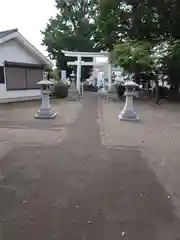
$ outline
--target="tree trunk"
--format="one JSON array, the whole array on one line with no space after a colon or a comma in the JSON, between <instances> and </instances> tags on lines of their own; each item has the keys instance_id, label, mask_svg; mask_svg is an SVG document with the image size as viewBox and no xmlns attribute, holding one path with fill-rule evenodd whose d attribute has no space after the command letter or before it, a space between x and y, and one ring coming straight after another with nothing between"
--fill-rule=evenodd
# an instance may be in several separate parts
<instances>
[{"instance_id":1,"label":"tree trunk","mask_svg":"<svg viewBox=\"0 0 180 240\"><path fill-rule=\"evenodd\" d=\"M149 80L148 82L148 90L152 89L152 86Z\"/></svg>"},{"instance_id":2,"label":"tree trunk","mask_svg":"<svg viewBox=\"0 0 180 240\"><path fill-rule=\"evenodd\" d=\"M134 75L134 79L135 81L139 86L140 82L140 73L139 72L135 72Z\"/></svg>"},{"instance_id":3,"label":"tree trunk","mask_svg":"<svg viewBox=\"0 0 180 240\"><path fill-rule=\"evenodd\" d=\"M174 101L179 100L179 84L174 84L176 85L171 85L169 93L170 96L169 97L170 100Z\"/></svg>"}]
</instances>

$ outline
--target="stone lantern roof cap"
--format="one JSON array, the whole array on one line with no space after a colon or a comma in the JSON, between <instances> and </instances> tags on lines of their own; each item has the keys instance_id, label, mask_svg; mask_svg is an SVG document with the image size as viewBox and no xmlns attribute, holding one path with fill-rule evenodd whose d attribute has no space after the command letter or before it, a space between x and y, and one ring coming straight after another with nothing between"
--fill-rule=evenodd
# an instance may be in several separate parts
<instances>
[{"instance_id":1,"label":"stone lantern roof cap","mask_svg":"<svg viewBox=\"0 0 180 240\"><path fill-rule=\"evenodd\" d=\"M42 80L38 82L37 83L37 84L42 85L53 85L53 82L52 82L48 80Z\"/></svg>"},{"instance_id":2,"label":"stone lantern roof cap","mask_svg":"<svg viewBox=\"0 0 180 240\"><path fill-rule=\"evenodd\" d=\"M70 75L71 77L76 76L76 75L73 71Z\"/></svg>"},{"instance_id":3,"label":"stone lantern roof cap","mask_svg":"<svg viewBox=\"0 0 180 240\"><path fill-rule=\"evenodd\" d=\"M137 87L139 85L137 84L133 81L131 80L129 80L125 82L124 85L124 86L131 87Z\"/></svg>"}]
</instances>

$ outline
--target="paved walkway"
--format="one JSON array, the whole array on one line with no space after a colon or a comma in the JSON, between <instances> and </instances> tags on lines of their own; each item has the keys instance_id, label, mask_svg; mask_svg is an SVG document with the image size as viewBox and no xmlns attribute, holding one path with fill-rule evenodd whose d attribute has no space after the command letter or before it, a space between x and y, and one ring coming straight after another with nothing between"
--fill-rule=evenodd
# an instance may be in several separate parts
<instances>
[{"instance_id":1,"label":"paved walkway","mask_svg":"<svg viewBox=\"0 0 180 240\"><path fill-rule=\"evenodd\" d=\"M97 119L98 115L97 98L92 94L84 98L82 109L75 123L70 126L69 130L70 134L59 146L35 147L31 146L18 147L4 156L1 162L1 170L5 178L0 181L0 239L5 240L32 240L36 239L41 240L107 240L111 239L116 240L122 239L135 240L176 240L180 239L180 226L178 220L174 214L174 208L168 195L157 180L154 173L149 168L145 159L143 159L139 151L131 147L127 150L115 149L107 149L101 143L100 132Z\"/></svg>"}]
</instances>

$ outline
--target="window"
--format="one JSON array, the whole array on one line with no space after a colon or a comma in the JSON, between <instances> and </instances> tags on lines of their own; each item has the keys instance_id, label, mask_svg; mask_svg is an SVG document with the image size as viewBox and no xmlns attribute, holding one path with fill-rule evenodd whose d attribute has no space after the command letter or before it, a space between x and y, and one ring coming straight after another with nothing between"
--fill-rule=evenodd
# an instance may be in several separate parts
<instances>
[{"instance_id":1,"label":"window","mask_svg":"<svg viewBox=\"0 0 180 240\"><path fill-rule=\"evenodd\" d=\"M5 81L4 76L4 67L2 66L0 66L0 84L1 84L5 83L4 79Z\"/></svg>"},{"instance_id":2,"label":"window","mask_svg":"<svg viewBox=\"0 0 180 240\"><path fill-rule=\"evenodd\" d=\"M25 90L26 88L26 70L25 68L15 67L6 67L6 86L7 90Z\"/></svg>"},{"instance_id":3,"label":"window","mask_svg":"<svg viewBox=\"0 0 180 240\"><path fill-rule=\"evenodd\" d=\"M39 87L37 84L37 82L43 79L43 65L36 64L20 63L9 62L5 61L5 71L6 75L5 75L6 89L9 90L24 90L35 89L39 89Z\"/></svg>"},{"instance_id":4,"label":"window","mask_svg":"<svg viewBox=\"0 0 180 240\"><path fill-rule=\"evenodd\" d=\"M42 69L34 68L26 68L26 88L29 89L37 89L40 87L37 84L37 82L41 81L43 78L43 71Z\"/></svg>"},{"instance_id":5,"label":"window","mask_svg":"<svg viewBox=\"0 0 180 240\"><path fill-rule=\"evenodd\" d=\"M18 67L16 66L14 67L6 66L6 86L7 90L26 90L35 89L39 89L39 84L38 86L37 82L43 79L43 69L33 68Z\"/></svg>"}]
</instances>

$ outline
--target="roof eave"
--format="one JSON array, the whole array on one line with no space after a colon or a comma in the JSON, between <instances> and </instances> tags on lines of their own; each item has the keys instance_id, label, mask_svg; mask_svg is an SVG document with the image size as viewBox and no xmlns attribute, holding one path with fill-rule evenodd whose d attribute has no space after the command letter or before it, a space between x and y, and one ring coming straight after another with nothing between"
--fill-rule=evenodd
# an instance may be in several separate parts
<instances>
[{"instance_id":1,"label":"roof eave","mask_svg":"<svg viewBox=\"0 0 180 240\"><path fill-rule=\"evenodd\" d=\"M49 60L37 49L28 41L18 32L14 32L10 34L5 36L0 39L0 44L4 43L14 38L17 38L25 47L25 48L29 49L29 50L40 58L44 64L47 69L51 69L53 67L53 63Z\"/></svg>"}]
</instances>

